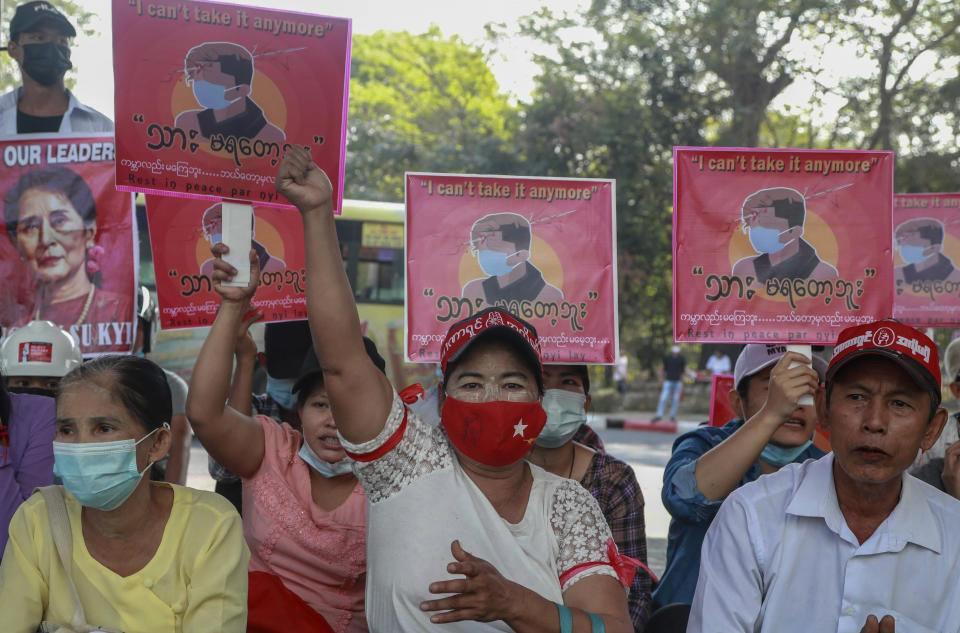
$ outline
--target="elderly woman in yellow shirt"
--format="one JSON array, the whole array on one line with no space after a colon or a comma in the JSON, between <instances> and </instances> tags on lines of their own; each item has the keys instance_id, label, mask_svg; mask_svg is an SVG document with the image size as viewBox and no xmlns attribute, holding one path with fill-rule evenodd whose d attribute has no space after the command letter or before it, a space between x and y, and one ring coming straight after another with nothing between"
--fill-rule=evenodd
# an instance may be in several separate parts
<instances>
[{"instance_id":1,"label":"elderly woman in yellow shirt","mask_svg":"<svg viewBox=\"0 0 960 633\"><path fill-rule=\"evenodd\" d=\"M72 542L71 575L88 624L126 633L243 633L246 628L248 550L244 542L240 518L230 504L218 495L151 480L143 475L169 448L170 393L162 370L149 360L130 356L102 356L79 366L63 379L57 402L57 426L54 444L55 472L62 480ZM9 540L0 565L0 607L4 633L34 633L42 621L71 626L75 605L69 581L58 554L44 497L36 493L18 509L9 526Z\"/></svg>"}]
</instances>

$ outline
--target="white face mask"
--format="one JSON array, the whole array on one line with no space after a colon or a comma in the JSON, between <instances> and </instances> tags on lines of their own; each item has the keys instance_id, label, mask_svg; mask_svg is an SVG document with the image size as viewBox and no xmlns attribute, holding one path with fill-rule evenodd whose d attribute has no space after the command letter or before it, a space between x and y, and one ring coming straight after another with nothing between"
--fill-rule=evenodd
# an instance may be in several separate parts
<instances>
[{"instance_id":1,"label":"white face mask","mask_svg":"<svg viewBox=\"0 0 960 633\"><path fill-rule=\"evenodd\" d=\"M299 454L299 457L305 461L312 469L327 478L334 477L352 472L353 459L346 457L336 462L332 463L326 461L317 456L304 438Z\"/></svg>"},{"instance_id":2,"label":"white face mask","mask_svg":"<svg viewBox=\"0 0 960 633\"><path fill-rule=\"evenodd\" d=\"M585 411L586 395L581 393L560 389L547 389L544 394L541 404L547 415L547 421L536 441L536 445L543 448L556 448L570 441L577 431L586 421L587 416Z\"/></svg>"}]
</instances>

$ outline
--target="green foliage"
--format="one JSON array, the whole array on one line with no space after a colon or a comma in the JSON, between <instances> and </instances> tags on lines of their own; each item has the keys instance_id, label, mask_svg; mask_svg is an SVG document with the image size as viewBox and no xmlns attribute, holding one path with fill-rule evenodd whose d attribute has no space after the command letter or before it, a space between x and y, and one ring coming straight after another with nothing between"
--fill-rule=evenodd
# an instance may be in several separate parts
<instances>
[{"instance_id":1,"label":"green foliage","mask_svg":"<svg viewBox=\"0 0 960 633\"><path fill-rule=\"evenodd\" d=\"M532 103L525 108L524 127L518 141L526 160L522 168L531 174L615 178L617 182L617 206L620 324L623 348L638 357L642 365L652 370L672 336L671 307L672 145L704 143L701 133L708 115L707 101L693 86L696 76L695 64L653 27L642 12L625 12L612 17L596 11L583 16L597 37L594 42L570 41L569 30L584 21L556 16L545 9L523 21L522 32L548 45L553 53L537 58L541 68Z\"/></svg>"},{"instance_id":2,"label":"green foliage","mask_svg":"<svg viewBox=\"0 0 960 633\"><path fill-rule=\"evenodd\" d=\"M77 31L78 35L92 35L96 32L90 25L94 14L86 10L80 3L73 0L49 0L51 4L57 7L72 23ZM0 95L21 84L20 73L16 63L10 56L3 52L0 56ZM3 29L3 40L5 44L9 34L9 25L17 6L21 2L9 2L1 3L3 12L0 12L0 23ZM75 82L70 76L73 71L68 71L66 81L67 88L72 88Z\"/></svg>"},{"instance_id":3,"label":"green foliage","mask_svg":"<svg viewBox=\"0 0 960 633\"><path fill-rule=\"evenodd\" d=\"M953 151L960 124L957 115L958 94L955 70L960 62L960 6L955 2L940 0L878 0L868 3L859 3L841 17L845 39L858 57L872 61L870 74L847 78L841 82L839 91L846 101L835 124L841 135L860 147L874 149L894 149L901 153L920 154L941 150ZM944 130L952 132L953 139L945 135Z\"/></svg>"},{"instance_id":4,"label":"green foliage","mask_svg":"<svg viewBox=\"0 0 960 633\"><path fill-rule=\"evenodd\" d=\"M348 197L375 200L403 200L404 171L424 171L486 173L512 173L518 160L510 144L519 123L518 111L501 92L482 52L466 44L457 37L444 38L435 26L418 36L407 32L378 32L371 35L354 35L350 93L346 193Z\"/></svg>"}]
</instances>

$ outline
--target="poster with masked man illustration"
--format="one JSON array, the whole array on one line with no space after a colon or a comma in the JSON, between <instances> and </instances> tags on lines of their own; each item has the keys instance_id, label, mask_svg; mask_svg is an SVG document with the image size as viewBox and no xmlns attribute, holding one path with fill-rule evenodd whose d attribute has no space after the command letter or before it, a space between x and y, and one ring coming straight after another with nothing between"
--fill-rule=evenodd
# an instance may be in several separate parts
<instances>
[{"instance_id":1,"label":"poster with masked man illustration","mask_svg":"<svg viewBox=\"0 0 960 633\"><path fill-rule=\"evenodd\" d=\"M500 307L529 322L537 331L544 363L615 363L618 346L615 235L615 184L613 180L542 178L410 173L406 175L406 222L405 357L410 362L439 362L442 338L452 324L491 307Z\"/></svg>"},{"instance_id":2,"label":"poster with masked man illustration","mask_svg":"<svg viewBox=\"0 0 960 633\"><path fill-rule=\"evenodd\" d=\"M280 160L291 143L305 147L333 183L335 209L339 211L342 194L350 60L351 20L245 6L187 0L154 3L141 0L113 0L113 29L117 158L116 184L119 189L216 200L228 198L264 205L290 206L274 189L273 182Z\"/></svg>"},{"instance_id":3,"label":"poster with masked man illustration","mask_svg":"<svg viewBox=\"0 0 960 633\"><path fill-rule=\"evenodd\" d=\"M221 241L223 230L223 211L221 203L202 200L186 200L165 196L147 195L146 210L154 264L161 326L163 330L208 326L212 324L221 302L213 287L212 277L214 259L210 250L211 246ZM251 248L256 254L260 271L260 286L252 302L252 307L263 312L261 323L306 319L305 276L305 263L302 222L299 214L275 207L253 205Z\"/></svg>"},{"instance_id":4,"label":"poster with masked man illustration","mask_svg":"<svg viewBox=\"0 0 960 633\"><path fill-rule=\"evenodd\" d=\"M789 342L832 345L839 331L851 325L890 317L893 312L893 263L891 246L894 157L887 151L761 149L676 147L674 151L674 334L676 342Z\"/></svg>"},{"instance_id":5,"label":"poster with masked man illustration","mask_svg":"<svg viewBox=\"0 0 960 633\"><path fill-rule=\"evenodd\" d=\"M894 317L916 327L960 327L960 193L925 193L921 194L895 194L894 199L894 282L895 298Z\"/></svg>"}]
</instances>

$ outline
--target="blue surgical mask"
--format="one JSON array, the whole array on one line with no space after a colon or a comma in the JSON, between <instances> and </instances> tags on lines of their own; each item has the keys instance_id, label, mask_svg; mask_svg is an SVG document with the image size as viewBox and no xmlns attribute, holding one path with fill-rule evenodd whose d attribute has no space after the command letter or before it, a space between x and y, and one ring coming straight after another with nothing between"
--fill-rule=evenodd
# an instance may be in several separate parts
<instances>
[{"instance_id":1,"label":"blue surgical mask","mask_svg":"<svg viewBox=\"0 0 960 633\"><path fill-rule=\"evenodd\" d=\"M240 98L229 100L225 98L225 91L237 87L235 86L229 88L204 80L193 80L193 91L195 98L198 103L206 108L217 109L221 109L226 107Z\"/></svg>"},{"instance_id":2,"label":"blue surgical mask","mask_svg":"<svg viewBox=\"0 0 960 633\"><path fill-rule=\"evenodd\" d=\"M304 440L298 455L304 461L314 470L326 478L331 478L352 472L353 459L346 457L336 462L331 463L322 459L314 452L305 439Z\"/></svg>"},{"instance_id":3,"label":"blue surgical mask","mask_svg":"<svg viewBox=\"0 0 960 633\"><path fill-rule=\"evenodd\" d=\"M111 511L120 506L132 493L151 466L153 461L142 471L137 471L136 458L136 446L160 429L155 429L136 442L132 439L108 442L88 443L73 443L53 442L54 464L54 474L61 479L65 487L81 505L103 511ZM169 423L162 426L169 429Z\"/></svg>"},{"instance_id":4,"label":"blue surgical mask","mask_svg":"<svg viewBox=\"0 0 960 633\"><path fill-rule=\"evenodd\" d=\"M749 229L749 238L752 246L757 252L773 254L778 252L784 248L787 244L779 242L779 237L788 230L778 232L777 230L759 226L751 226Z\"/></svg>"},{"instance_id":5,"label":"blue surgical mask","mask_svg":"<svg viewBox=\"0 0 960 633\"><path fill-rule=\"evenodd\" d=\"M512 255L507 253L491 250L480 250L478 253L478 263L485 274L492 276L502 276L510 273L518 264L511 265L507 263L507 259Z\"/></svg>"},{"instance_id":6,"label":"blue surgical mask","mask_svg":"<svg viewBox=\"0 0 960 633\"><path fill-rule=\"evenodd\" d=\"M899 253L902 259L909 264L917 264L925 260L928 257L924 255L925 247L905 244L899 246Z\"/></svg>"},{"instance_id":7,"label":"blue surgical mask","mask_svg":"<svg viewBox=\"0 0 960 633\"><path fill-rule=\"evenodd\" d=\"M544 394L541 404L547 415L547 421L536 441L536 445L543 448L557 448L570 441L577 431L586 421L586 413L585 408L586 396L580 393L559 389L547 389Z\"/></svg>"},{"instance_id":8,"label":"blue surgical mask","mask_svg":"<svg viewBox=\"0 0 960 633\"><path fill-rule=\"evenodd\" d=\"M296 383L296 379L276 379L268 375L266 383L266 393L282 408L288 410L296 410L297 400L296 395L292 393L292 388Z\"/></svg>"},{"instance_id":9,"label":"blue surgical mask","mask_svg":"<svg viewBox=\"0 0 960 633\"><path fill-rule=\"evenodd\" d=\"M812 444L812 440L808 440L804 444L794 447L782 447L769 443L764 448L760 455L760 459L775 467L779 468L793 462Z\"/></svg>"},{"instance_id":10,"label":"blue surgical mask","mask_svg":"<svg viewBox=\"0 0 960 633\"><path fill-rule=\"evenodd\" d=\"M222 242L222 233L214 233L214 234L207 235L211 245L214 245L218 243Z\"/></svg>"}]
</instances>

